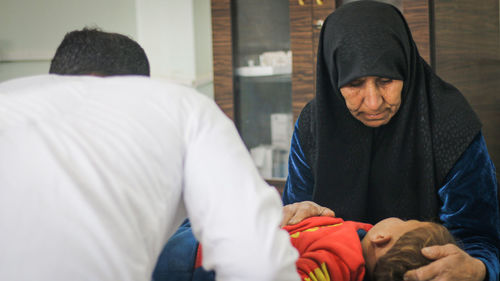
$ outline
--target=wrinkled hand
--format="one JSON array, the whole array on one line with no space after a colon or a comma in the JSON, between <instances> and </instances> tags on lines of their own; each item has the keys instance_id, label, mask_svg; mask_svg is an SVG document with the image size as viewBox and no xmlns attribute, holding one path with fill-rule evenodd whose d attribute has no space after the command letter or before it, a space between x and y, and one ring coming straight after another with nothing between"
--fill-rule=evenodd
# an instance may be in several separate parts
<instances>
[{"instance_id":1,"label":"wrinkled hand","mask_svg":"<svg viewBox=\"0 0 500 281\"><path fill-rule=\"evenodd\" d=\"M286 225L291 225L296 224L305 219L309 217L316 216L326 216L335 217L335 213L330 209L319 205L311 201L303 201L284 206L283 213L283 219L281 224L281 228Z\"/></svg>"},{"instance_id":2,"label":"wrinkled hand","mask_svg":"<svg viewBox=\"0 0 500 281\"><path fill-rule=\"evenodd\" d=\"M440 246L433 246L422 249L422 254L426 257L434 261L427 265L407 272L404 277L404 281L421 281L434 280L445 281L449 280L474 281L481 281L485 278L486 272L486 268L482 261L472 257L455 245L451 244Z\"/></svg>"}]
</instances>

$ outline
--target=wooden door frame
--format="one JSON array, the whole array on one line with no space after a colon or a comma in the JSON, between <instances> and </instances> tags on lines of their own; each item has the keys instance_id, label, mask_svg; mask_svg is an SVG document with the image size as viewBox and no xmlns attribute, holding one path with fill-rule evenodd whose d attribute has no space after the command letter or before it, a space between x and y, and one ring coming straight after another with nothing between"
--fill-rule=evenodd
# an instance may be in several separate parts
<instances>
[{"instance_id":1,"label":"wooden door frame","mask_svg":"<svg viewBox=\"0 0 500 281\"><path fill-rule=\"evenodd\" d=\"M211 0L212 24L213 56L214 88L214 100L226 115L233 120L235 116L234 93L233 77L234 79L233 69L232 29L231 14L231 0Z\"/></svg>"}]
</instances>

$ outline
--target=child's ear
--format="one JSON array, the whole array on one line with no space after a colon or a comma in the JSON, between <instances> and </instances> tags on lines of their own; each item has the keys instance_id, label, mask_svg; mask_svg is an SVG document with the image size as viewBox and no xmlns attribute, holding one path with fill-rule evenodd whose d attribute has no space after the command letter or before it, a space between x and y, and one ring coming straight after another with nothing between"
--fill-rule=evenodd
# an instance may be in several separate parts
<instances>
[{"instance_id":1,"label":"child's ear","mask_svg":"<svg viewBox=\"0 0 500 281\"><path fill-rule=\"evenodd\" d=\"M392 235L387 233L377 233L377 234L372 237L371 237L370 241L374 246L378 247L382 247L391 241L392 237Z\"/></svg>"}]
</instances>

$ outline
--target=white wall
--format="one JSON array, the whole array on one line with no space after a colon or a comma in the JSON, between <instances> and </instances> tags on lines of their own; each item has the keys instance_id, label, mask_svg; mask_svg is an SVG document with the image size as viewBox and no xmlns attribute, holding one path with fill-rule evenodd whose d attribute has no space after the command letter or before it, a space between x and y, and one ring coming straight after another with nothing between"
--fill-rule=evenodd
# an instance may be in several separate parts
<instances>
[{"instance_id":1,"label":"white wall","mask_svg":"<svg viewBox=\"0 0 500 281\"><path fill-rule=\"evenodd\" d=\"M213 66L212 37L211 14L210 0L194 0L194 29L195 45L196 67L196 77L195 84L199 90L206 93L213 98Z\"/></svg>"},{"instance_id":2,"label":"white wall","mask_svg":"<svg viewBox=\"0 0 500 281\"><path fill-rule=\"evenodd\" d=\"M133 38L137 37L135 5L135 0L73 0L69 1L61 0L46 0L42 1L32 0L0 0L0 81L6 80L16 77L46 73L48 72L50 61L63 37L69 31L82 28L86 26L98 26L105 30L122 33Z\"/></svg>"},{"instance_id":3,"label":"white wall","mask_svg":"<svg viewBox=\"0 0 500 281\"><path fill-rule=\"evenodd\" d=\"M156 78L165 79L194 87L212 98L213 96L212 53L210 0L137 0L137 12L138 42L142 45L150 59L151 69L151 75Z\"/></svg>"},{"instance_id":4,"label":"white wall","mask_svg":"<svg viewBox=\"0 0 500 281\"><path fill-rule=\"evenodd\" d=\"M169 80L195 87L209 96L213 96L212 75L212 68L210 0L42 0L0 0L0 81L22 76L47 73L50 65L50 60L66 32L88 26L97 26L105 31L122 33L138 41L144 48L151 64L151 75L156 78Z\"/></svg>"}]
</instances>

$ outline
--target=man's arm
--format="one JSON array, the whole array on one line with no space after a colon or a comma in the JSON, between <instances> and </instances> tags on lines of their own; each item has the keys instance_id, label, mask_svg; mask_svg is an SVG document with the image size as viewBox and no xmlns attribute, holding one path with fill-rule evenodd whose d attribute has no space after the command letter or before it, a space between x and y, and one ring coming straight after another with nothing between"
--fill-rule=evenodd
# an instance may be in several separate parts
<instances>
[{"instance_id":1,"label":"man's arm","mask_svg":"<svg viewBox=\"0 0 500 281\"><path fill-rule=\"evenodd\" d=\"M203 245L203 266L209 270L216 270L217 280L300 280L295 268L295 262L298 256L291 244L287 233L279 228L282 215L282 207L278 192L263 181L254 165L233 124L216 106L213 102L208 99L201 103L192 107L191 119L186 127L186 151L184 177L184 198L195 236Z\"/></svg>"}]
</instances>

